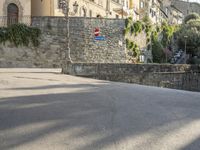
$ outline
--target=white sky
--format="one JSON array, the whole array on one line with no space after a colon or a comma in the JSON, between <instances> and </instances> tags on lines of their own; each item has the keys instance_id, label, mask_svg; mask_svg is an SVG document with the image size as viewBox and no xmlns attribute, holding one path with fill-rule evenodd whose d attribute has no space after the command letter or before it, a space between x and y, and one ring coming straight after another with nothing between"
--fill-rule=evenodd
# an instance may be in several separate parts
<instances>
[{"instance_id":1,"label":"white sky","mask_svg":"<svg viewBox=\"0 0 200 150\"><path fill-rule=\"evenodd\" d=\"M200 3L200 0L188 0L191 2L196 2Z\"/></svg>"},{"instance_id":2,"label":"white sky","mask_svg":"<svg viewBox=\"0 0 200 150\"><path fill-rule=\"evenodd\" d=\"M200 3L200 0L189 0L189 2L196 2ZM186 0L181 0L184 1L188 1Z\"/></svg>"}]
</instances>

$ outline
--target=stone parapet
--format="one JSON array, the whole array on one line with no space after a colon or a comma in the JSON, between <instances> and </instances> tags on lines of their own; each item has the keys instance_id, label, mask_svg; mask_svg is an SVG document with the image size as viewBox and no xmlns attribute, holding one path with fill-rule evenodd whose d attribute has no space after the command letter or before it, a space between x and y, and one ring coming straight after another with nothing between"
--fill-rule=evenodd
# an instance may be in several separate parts
<instances>
[{"instance_id":1,"label":"stone parapet","mask_svg":"<svg viewBox=\"0 0 200 150\"><path fill-rule=\"evenodd\" d=\"M162 87L178 89L184 90L199 91L200 91L200 65L170 65L148 64L121 64L91 63L67 63L63 69L63 73L79 76L86 77L94 78L103 80L107 80L121 82L132 83L146 85Z\"/></svg>"}]
</instances>

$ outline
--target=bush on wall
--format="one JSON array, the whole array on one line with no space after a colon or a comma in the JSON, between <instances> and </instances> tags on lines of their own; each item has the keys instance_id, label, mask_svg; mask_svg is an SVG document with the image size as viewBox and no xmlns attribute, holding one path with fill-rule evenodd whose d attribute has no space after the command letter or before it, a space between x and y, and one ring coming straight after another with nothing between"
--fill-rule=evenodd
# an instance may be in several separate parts
<instances>
[{"instance_id":1,"label":"bush on wall","mask_svg":"<svg viewBox=\"0 0 200 150\"><path fill-rule=\"evenodd\" d=\"M152 43L152 48L153 62L156 63L161 63L165 62L165 53L164 53L162 44L157 40L153 40Z\"/></svg>"},{"instance_id":2,"label":"bush on wall","mask_svg":"<svg viewBox=\"0 0 200 150\"><path fill-rule=\"evenodd\" d=\"M0 28L0 44L5 44L5 42L9 42L14 44L16 47L21 46L28 46L30 43L35 47L39 46L39 40L41 33L40 29L32 27L30 27L24 24L14 24L7 27Z\"/></svg>"},{"instance_id":3,"label":"bush on wall","mask_svg":"<svg viewBox=\"0 0 200 150\"><path fill-rule=\"evenodd\" d=\"M131 54L131 56L135 57L138 62L140 60L138 60L140 55L140 51L139 47L135 42L131 41L130 42L127 38L126 41L126 47L129 51L129 54Z\"/></svg>"},{"instance_id":4,"label":"bush on wall","mask_svg":"<svg viewBox=\"0 0 200 150\"><path fill-rule=\"evenodd\" d=\"M139 21L134 22L132 18L133 17L130 17L126 19L125 22L125 35L129 33L130 34L136 36L143 31L145 31L148 37L149 35L150 37L150 34L152 26L149 22Z\"/></svg>"},{"instance_id":5,"label":"bush on wall","mask_svg":"<svg viewBox=\"0 0 200 150\"><path fill-rule=\"evenodd\" d=\"M154 27L148 16L146 16L140 21L135 21L135 23L131 17L129 17L126 21L126 23L125 34L131 36L136 36L143 31L146 33L146 43L147 45L151 45L151 47L153 55L153 61L157 63L161 63L166 61L168 59L164 59L164 54L163 49L167 48L171 45L174 34L178 31L179 27L180 26L175 25L171 25L166 22L164 22L160 25L155 25ZM131 42L127 42L128 45L127 48L130 51L136 51L134 48L134 46L129 46ZM192 22L194 27L197 23ZM136 48L139 47L136 43L133 44L137 46ZM139 53L137 53L136 57L139 57ZM191 20L187 22L191 22ZM126 39L129 40L131 39Z\"/></svg>"},{"instance_id":6,"label":"bush on wall","mask_svg":"<svg viewBox=\"0 0 200 150\"><path fill-rule=\"evenodd\" d=\"M142 20L134 21L133 21L132 17L130 17L126 19L125 24L125 29L124 31L125 35L133 36L135 37L139 35L142 31L146 33L147 41L146 39L146 44L149 44L151 36L152 29L152 25L148 17ZM137 63L139 61L139 57L141 53L139 46L134 41L130 41L133 40L129 37L125 37L127 38L126 41L128 42L126 42L128 53L129 56L134 58L135 62Z\"/></svg>"}]
</instances>

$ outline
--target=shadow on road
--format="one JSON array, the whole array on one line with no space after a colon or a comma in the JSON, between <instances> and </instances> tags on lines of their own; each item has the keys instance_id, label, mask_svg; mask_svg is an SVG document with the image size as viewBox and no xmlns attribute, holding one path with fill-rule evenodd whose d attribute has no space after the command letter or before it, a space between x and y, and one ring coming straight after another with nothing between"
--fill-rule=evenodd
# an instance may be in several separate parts
<instances>
[{"instance_id":1,"label":"shadow on road","mask_svg":"<svg viewBox=\"0 0 200 150\"><path fill-rule=\"evenodd\" d=\"M195 97L192 93L186 95L185 99L182 98L183 92L177 92L162 90L158 91L149 87L144 88L131 86L128 89L126 84L119 86L116 84L103 86L103 85L94 87L92 84L68 85L62 84L58 85L9 89L14 92L20 90L26 92L26 90L51 89L58 88L85 88L85 90L72 93L54 93L35 95L4 98L0 99L0 149L5 150L12 149L48 137L58 134L56 137L66 142L66 149L72 142L77 144L76 150L102 149L112 147L118 149L122 148L129 149L133 148L138 149L144 149L144 146L157 149L153 144L163 142L168 137L174 139L179 138L179 135L173 135L178 130L186 126L191 123L200 119L200 102L198 93ZM195 139L191 145L184 146L181 150L196 150L200 144L199 139ZM79 141L85 140L84 144ZM167 92L171 92L171 97Z\"/></svg>"}]
</instances>

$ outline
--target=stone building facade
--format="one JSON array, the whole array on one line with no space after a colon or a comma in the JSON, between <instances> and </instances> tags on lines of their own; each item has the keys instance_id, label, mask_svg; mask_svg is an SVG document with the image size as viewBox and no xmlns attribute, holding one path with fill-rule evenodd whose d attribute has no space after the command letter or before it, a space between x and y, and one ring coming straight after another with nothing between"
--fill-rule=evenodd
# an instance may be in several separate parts
<instances>
[{"instance_id":1,"label":"stone building facade","mask_svg":"<svg viewBox=\"0 0 200 150\"><path fill-rule=\"evenodd\" d=\"M191 13L196 13L200 14L200 4L196 2L189 2L181 0L174 0L172 3L173 5L181 11L182 11L184 16L186 16Z\"/></svg>"},{"instance_id":2,"label":"stone building facade","mask_svg":"<svg viewBox=\"0 0 200 150\"><path fill-rule=\"evenodd\" d=\"M166 14L168 17L168 22L171 24L181 24L184 18L183 14L184 13L180 10L173 4L173 0L163 0L162 3L163 3L162 5L162 9Z\"/></svg>"},{"instance_id":3,"label":"stone building facade","mask_svg":"<svg viewBox=\"0 0 200 150\"><path fill-rule=\"evenodd\" d=\"M145 18L143 17L148 16L151 20L153 24L161 24L165 19L167 22L168 17L166 13L165 14L165 10L164 12L162 8L163 4L163 1L159 0L140 0L140 5L139 9L140 19Z\"/></svg>"},{"instance_id":4,"label":"stone building facade","mask_svg":"<svg viewBox=\"0 0 200 150\"><path fill-rule=\"evenodd\" d=\"M178 9L175 5L171 5L170 10L171 13L169 15L169 23L172 24L182 24L183 22L184 16L182 11Z\"/></svg>"},{"instance_id":5,"label":"stone building facade","mask_svg":"<svg viewBox=\"0 0 200 150\"><path fill-rule=\"evenodd\" d=\"M127 16L128 15L129 1L133 1L131 0L70 0L69 3L69 16L74 17L94 17L113 18L122 18ZM32 0L31 4L32 6L32 15L35 16L63 16L62 9L61 0Z\"/></svg>"},{"instance_id":6,"label":"stone building facade","mask_svg":"<svg viewBox=\"0 0 200 150\"><path fill-rule=\"evenodd\" d=\"M1 0L0 3L0 26L5 26L10 23L22 22L26 22L25 21L30 24L31 8L31 0Z\"/></svg>"}]
</instances>

